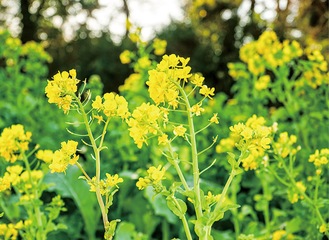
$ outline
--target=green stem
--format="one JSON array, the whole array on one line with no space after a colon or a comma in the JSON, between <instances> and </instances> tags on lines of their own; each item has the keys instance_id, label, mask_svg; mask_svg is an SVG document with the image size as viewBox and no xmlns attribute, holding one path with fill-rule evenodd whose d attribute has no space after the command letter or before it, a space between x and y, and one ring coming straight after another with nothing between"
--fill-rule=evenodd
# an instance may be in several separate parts
<instances>
[{"instance_id":1,"label":"green stem","mask_svg":"<svg viewBox=\"0 0 329 240\"><path fill-rule=\"evenodd\" d=\"M216 213L218 214L208 220L207 225L207 226L211 226L216 220L219 217L220 211L219 211L222 206L223 203L227 194L229 188L235 176L239 174L238 173L239 168L232 168L231 172L227 181L223 189L219 199L215 206L213 213L216 214ZM236 166L239 166L241 162L245 155L246 155L244 150L242 150L238 160Z\"/></svg>"},{"instance_id":2,"label":"green stem","mask_svg":"<svg viewBox=\"0 0 329 240\"><path fill-rule=\"evenodd\" d=\"M183 214L181 218L180 218L183 224L185 235L186 233L187 240L191 240L193 239L191 235L190 229L189 228L188 223L186 219L185 214L184 215ZM181 210L180 206L176 199L177 198L172 198L173 201L178 209Z\"/></svg>"},{"instance_id":3,"label":"green stem","mask_svg":"<svg viewBox=\"0 0 329 240\"><path fill-rule=\"evenodd\" d=\"M228 191L229 187L231 184L234 178L237 174L235 169L232 169L232 170L228 179L225 185L218 201L215 206L214 213L218 212L222 206L222 204L224 201ZM212 225L214 221L212 221L207 224ZM217 214L212 220L217 218L218 216Z\"/></svg>"},{"instance_id":4,"label":"green stem","mask_svg":"<svg viewBox=\"0 0 329 240\"><path fill-rule=\"evenodd\" d=\"M41 240L42 239L46 239L45 233L44 235L43 233L43 229L42 218L41 214L40 209L37 205L36 207L34 200L32 200L31 203L33 208L34 214L35 218L36 217L38 229L36 238ZM23 156L23 159L26 169L28 173L30 183L33 190L34 198L35 199L39 199L39 194L38 189L37 185L36 187L32 178L31 170L30 165L26 156L24 152Z\"/></svg>"},{"instance_id":5,"label":"green stem","mask_svg":"<svg viewBox=\"0 0 329 240\"><path fill-rule=\"evenodd\" d=\"M96 197L101 211L104 228L105 229L109 223L108 218L105 207L104 201L100 192L100 174L101 170L100 155L100 149L98 148L91 129L89 123L87 116L87 115L82 104L79 98L75 97L83 118L83 121L85 125L87 132L89 138L95 155L96 173L96 180L95 187Z\"/></svg>"},{"instance_id":6,"label":"green stem","mask_svg":"<svg viewBox=\"0 0 329 240\"><path fill-rule=\"evenodd\" d=\"M300 190L297 186L296 182L294 178L289 171L289 170L285 164L282 158L280 158L280 159L282 163L283 168L285 171L288 177L288 178L293 185L295 189L299 192L299 194L303 196L304 200L309 203L309 205L313 208L318 219L321 224L326 224L326 223L323 218L321 214L319 209L315 203L306 193Z\"/></svg>"},{"instance_id":7,"label":"green stem","mask_svg":"<svg viewBox=\"0 0 329 240\"><path fill-rule=\"evenodd\" d=\"M172 163L184 187L186 191L190 190L190 189L181 170L176 157L175 158L175 153L170 143L168 143L169 149L170 154L172 159L171 163Z\"/></svg>"},{"instance_id":8,"label":"green stem","mask_svg":"<svg viewBox=\"0 0 329 240\"><path fill-rule=\"evenodd\" d=\"M240 227L238 215L237 209L233 209L231 210L233 217L233 222L235 235L235 239L239 239L238 238L240 234ZM231 197L233 203L236 204L237 204L237 187L233 187L231 188L232 192ZM232 186L236 186L236 185L240 184L241 178L235 178L235 180L232 184Z\"/></svg>"},{"instance_id":9,"label":"green stem","mask_svg":"<svg viewBox=\"0 0 329 240\"><path fill-rule=\"evenodd\" d=\"M162 239L165 240L169 240L169 233L170 231L168 222L165 220L163 220L161 225L162 227Z\"/></svg>"},{"instance_id":10,"label":"green stem","mask_svg":"<svg viewBox=\"0 0 329 240\"><path fill-rule=\"evenodd\" d=\"M270 219L269 206L269 201L268 197L270 194L268 186L268 183L266 179L262 176L260 176L262 186L263 190L263 195L265 199L266 203L263 209L264 218L266 231L266 237L268 240L271 233Z\"/></svg>"},{"instance_id":11,"label":"green stem","mask_svg":"<svg viewBox=\"0 0 329 240\"><path fill-rule=\"evenodd\" d=\"M203 216L201 201L200 180L200 175L198 159L198 155L196 137L195 128L194 130L193 114L191 111L191 107L187 96L183 88L179 85L178 85L187 109L187 114L189 129L190 136L191 150L192 157L193 179L193 188L195 196L195 204L196 218L199 219Z\"/></svg>"}]
</instances>

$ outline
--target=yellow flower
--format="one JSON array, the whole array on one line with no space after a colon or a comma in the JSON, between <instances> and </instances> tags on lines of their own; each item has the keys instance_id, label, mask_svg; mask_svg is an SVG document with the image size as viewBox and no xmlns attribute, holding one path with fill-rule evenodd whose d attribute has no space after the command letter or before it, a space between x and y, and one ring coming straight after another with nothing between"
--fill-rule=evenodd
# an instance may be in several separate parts
<instances>
[{"instance_id":1,"label":"yellow flower","mask_svg":"<svg viewBox=\"0 0 329 240\"><path fill-rule=\"evenodd\" d=\"M212 192L208 191L207 195L205 197L206 202L208 206L218 201L219 201L221 194L213 195Z\"/></svg>"},{"instance_id":2,"label":"yellow flower","mask_svg":"<svg viewBox=\"0 0 329 240\"><path fill-rule=\"evenodd\" d=\"M23 167L19 165L15 165L11 166L8 166L6 169L8 173L18 175L23 171Z\"/></svg>"},{"instance_id":3,"label":"yellow flower","mask_svg":"<svg viewBox=\"0 0 329 240\"><path fill-rule=\"evenodd\" d=\"M162 57L162 61L157 65L157 70L161 72L165 72L169 70L170 69L176 68L178 66L180 58L174 54L170 54L172 55L165 55Z\"/></svg>"},{"instance_id":4,"label":"yellow flower","mask_svg":"<svg viewBox=\"0 0 329 240\"><path fill-rule=\"evenodd\" d=\"M204 97L208 97L211 99L213 98L211 97L215 95L214 90L215 92L215 88L213 87L211 88L207 87L209 86L203 85L200 90L199 92L200 94L206 96Z\"/></svg>"},{"instance_id":5,"label":"yellow flower","mask_svg":"<svg viewBox=\"0 0 329 240\"><path fill-rule=\"evenodd\" d=\"M30 132L25 132L24 129L23 125L18 124L16 125L12 125L11 127L5 128L1 134L0 139L0 156L1 156L7 161L13 163L17 160L22 158L21 154L28 150L28 145L31 140L32 133Z\"/></svg>"},{"instance_id":6,"label":"yellow flower","mask_svg":"<svg viewBox=\"0 0 329 240\"><path fill-rule=\"evenodd\" d=\"M76 155L77 147L78 143L74 141L70 140L67 142L62 142L61 145L61 149L54 152L53 158L51 163L48 168L50 168L52 173L55 172L64 172L69 164L73 165L77 163L79 157L80 156Z\"/></svg>"},{"instance_id":7,"label":"yellow flower","mask_svg":"<svg viewBox=\"0 0 329 240\"><path fill-rule=\"evenodd\" d=\"M209 121L212 123L219 124L218 118L217 115L219 114L215 113L211 118Z\"/></svg>"},{"instance_id":8,"label":"yellow flower","mask_svg":"<svg viewBox=\"0 0 329 240\"><path fill-rule=\"evenodd\" d=\"M320 167L323 165L329 164L328 163L329 153L329 149L327 148L323 148L325 149L321 149L320 151L317 149L314 154L311 154L308 161L311 162L313 162L314 165L319 168Z\"/></svg>"},{"instance_id":9,"label":"yellow flower","mask_svg":"<svg viewBox=\"0 0 329 240\"><path fill-rule=\"evenodd\" d=\"M305 192L306 190L306 188L304 184L300 181L298 182L296 182L296 186L299 190L301 192Z\"/></svg>"},{"instance_id":10,"label":"yellow flower","mask_svg":"<svg viewBox=\"0 0 329 240\"><path fill-rule=\"evenodd\" d=\"M100 96L96 96L95 101L93 101L92 105L93 109L97 110L98 112L102 110L105 115L105 116L110 117L117 116L123 118L121 119L126 119L130 114L128 108L128 103L124 97L112 92L110 93L105 93L103 97L104 98L104 102L102 102L102 98ZM103 120L102 119L101 117L94 117L98 119L99 123Z\"/></svg>"},{"instance_id":11,"label":"yellow flower","mask_svg":"<svg viewBox=\"0 0 329 240\"><path fill-rule=\"evenodd\" d=\"M147 178L139 178L139 179L136 184L136 186L137 186L139 190L143 190L144 189L150 184L151 180Z\"/></svg>"},{"instance_id":12,"label":"yellow flower","mask_svg":"<svg viewBox=\"0 0 329 240\"><path fill-rule=\"evenodd\" d=\"M269 75L264 75L260 77L255 83L255 89L259 91L262 90L266 89L271 80Z\"/></svg>"},{"instance_id":13,"label":"yellow flower","mask_svg":"<svg viewBox=\"0 0 329 240\"><path fill-rule=\"evenodd\" d=\"M97 109L95 110L99 111L103 109L102 98L100 96L96 96L95 100L92 102L92 108Z\"/></svg>"},{"instance_id":14,"label":"yellow flower","mask_svg":"<svg viewBox=\"0 0 329 240\"><path fill-rule=\"evenodd\" d=\"M156 184L161 181L164 177L165 171L166 171L161 165L156 168L153 166L150 167L147 171L149 175L149 179L155 184Z\"/></svg>"},{"instance_id":15,"label":"yellow flower","mask_svg":"<svg viewBox=\"0 0 329 240\"><path fill-rule=\"evenodd\" d=\"M248 150L249 154L246 158L242 159L242 164L245 170L253 170L257 168L263 160L263 158L266 152L265 151L270 148L271 139L272 127L268 127L264 126L266 120L262 117L258 117L254 115L246 121L246 124L240 123L230 127L231 134L230 135L231 141L232 143L236 142L236 146L239 150L244 151ZM222 151L222 147L220 143L216 150L218 151Z\"/></svg>"},{"instance_id":16,"label":"yellow flower","mask_svg":"<svg viewBox=\"0 0 329 240\"><path fill-rule=\"evenodd\" d=\"M44 161L46 163L50 163L52 161L54 153L52 152L54 151L48 150L40 150L36 153L35 157L36 155L36 159L37 158Z\"/></svg>"},{"instance_id":17,"label":"yellow flower","mask_svg":"<svg viewBox=\"0 0 329 240\"><path fill-rule=\"evenodd\" d=\"M235 145L235 143L234 139L230 138L223 138L225 139L221 139L219 143L216 147L216 152L218 153L222 153L232 151Z\"/></svg>"},{"instance_id":18,"label":"yellow flower","mask_svg":"<svg viewBox=\"0 0 329 240\"><path fill-rule=\"evenodd\" d=\"M48 102L51 103L55 103L61 109L63 109L64 113L67 113L70 109L73 98L72 97L77 91L77 85L79 81L76 77L76 70L72 68L69 72L65 71L61 73L59 72L53 76L53 80L48 80L48 83L45 89L46 96L48 97Z\"/></svg>"},{"instance_id":19,"label":"yellow flower","mask_svg":"<svg viewBox=\"0 0 329 240\"><path fill-rule=\"evenodd\" d=\"M164 134L158 137L158 144L160 145L163 144L161 145L165 145L169 142L168 138L168 135L166 134Z\"/></svg>"},{"instance_id":20,"label":"yellow flower","mask_svg":"<svg viewBox=\"0 0 329 240\"><path fill-rule=\"evenodd\" d=\"M256 152L253 153L255 154L250 153L248 157L243 159L242 162L242 166L246 171L250 170L254 170L257 169L258 165L257 159L258 157L258 153Z\"/></svg>"},{"instance_id":21,"label":"yellow flower","mask_svg":"<svg viewBox=\"0 0 329 240\"><path fill-rule=\"evenodd\" d=\"M151 70L147 73L149 73L149 80L145 83L149 86L148 90L151 98L157 105L161 103L165 103L167 102L171 104L172 105L176 102L179 94L179 91L174 83L169 80L167 74L164 72L160 72L156 70Z\"/></svg>"},{"instance_id":22,"label":"yellow flower","mask_svg":"<svg viewBox=\"0 0 329 240\"><path fill-rule=\"evenodd\" d=\"M160 119L161 113L160 108L154 105L150 105L149 103L143 103L142 105L138 107L133 111L131 119L127 119L127 123L129 127L129 131L130 135L134 140L134 141L138 148L142 147L143 143L146 143L147 135L150 134L157 134L157 129L159 128L158 123L159 117Z\"/></svg>"},{"instance_id":23,"label":"yellow flower","mask_svg":"<svg viewBox=\"0 0 329 240\"><path fill-rule=\"evenodd\" d=\"M104 122L103 117L99 115L93 115L93 118L96 119L97 119L97 123L100 124L102 122Z\"/></svg>"},{"instance_id":24,"label":"yellow flower","mask_svg":"<svg viewBox=\"0 0 329 240\"><path fill-rule=\"evenodd\" d=\"M15 240L18 238L18 231L15 227L15 225L11 223L7 224L1 223L0 226L0 236L4 236L3 240L4 239L8 239Z\"/></svg>"},{"instance_id":25,"label":"yellow flower","mask_svg":"<svg viewBox=\"0 0 329 240\"><path fill-rule=\"evenodd\" d=\"M284 230L278 230L274 232L272 238L272 240L290 240L294 239L294 238L293 234L289 234Z\"/></svg>"},{"instance_id":26,"label":"yellow flower","mask_svg":"<svg viewBox=\"0 0 329 240\"><path fill-rule=\"evenodd\" d=\"M129 64L131 61L131 52L128 50L124 50L120 55L119 57L122 64Z\"/></svg>"},{"instance_id":27,"label":"yellow flower","mask_svg":"<svg viewBox=\"0 0 329 240\"><path fill-rule=\"evenodd\" d=\"M164 55L161 62L157 65L156 69L149 70L149 79L146 83L148 86L148 90L151 98L155 103L156 105L163 104L167 103L174 108L178 107L179 89L179 85L181 81L187 82L187 81L191 76L190 72L191 68L186 64L189 62L189 58L183 58L173 54L169 55Z\"/></svg>"},{"instance_id":28,"label":"yellow flower","mask_svg":"<svg viewBox=\"0 0 329 240\"><path fill-rule=\"evenodd\" d=\"M110 174L106 173L106 177L105 184L107 187L112 187L116 186L118 189L118 185L116 184L121 183L123 182L123 179L118 176L118 174L113 175L113 176Z\"/></svg>"},{"instance_id":29,"label":"yellow flower","mask_svg":"<svg viewBox=\"0 0 329 240\"><path fill-rule=\"evenodd\" d=\"M184 136L185 133L187 129L181 125L177 126L175 126L173 132L175 136Z\"/></svg>"},{"instance_id":30,"label":"yellow flower","mask_svg":"<svg viewBox=\"0 0 329 240\"><path fill-rule=\"evenodd\" d=\"M159 56L164 54L166 50L167 45L167 41L166 40L162 40L157 38L155 38L153 42L154 54Z\"/></svg>"},{"instance_id":31,"label":"yellow flower","mask_svg":"<svg viewBox=\"0 0 329 240\"><path fill-rule=\"evenodd\" d=\"M195 113L196 116L202 115L200 114L205 111L204 108L201 107L201 104L196 104L191 107L191 112Z\"/></svg>"},{"instance_id":32,"label":"yellow flower","mask_svg":"<svg viewBox=\"0 0 329 240\"><path fill-rule=\"evenodd\" d=\"M147 69L150 65L151 67L151 61L148 56L144 56L140 58L139 58L134 66L135 73L136 72L141 72L145 69Z\"/></svg>"},{"instance_id":33,"label":"yellow flower","mask_svg":"<svg viewBox=\"0 0 329 240\"><path fill-rule=\"evenodd\" d=\"M202 86L205 78L199 74L195 74L195 76L194 74L191 80L192 83L199 87L203 87Z\"/></svg>"},{"instance_id":34,"label":"yellow flower","mask_svg":"<svg viewBox=\"0 0 329 240\"><path fill-rule=\"evenodd\" d=\"M123 85L119 86L119 90L120 92L125 91L138 91L141 81L142 75L141 77L141 73L132 73L125 81Z\"/></svg>"},{"instance_id":35,"label":"yellow flower","mask_svg":"<svg viewBox=\"0 0 329 240\"><path fill-rule=\"evenodd\" d=\"M10 175L7 173L5 173L3 177L0 177L0 192L2 192L11 188L11 182Z\"/></svg>"},{"instance_id":36,"label":"yellow flower","mask_svg":"<svg viewBox=\"0 0 329 240\"><path fill-rule=\"evenodd\" d=\"M284 158L288 156L290 154L295 155L298 149L293 146L297 141L297 137L294 135L289 136L287 132L282 132L284 133L280 133L279 138L273 145L275 153L279 155Z\"/></svg>"},{"instance_id":37,"label":"yellow flower","mask_svg":"<svg viewBox=\"0 0 329 240\"><path fill-rule=\"evenodd\" d=\"M326 233L324 232L328 231L327 226L328 225L324 223L320 226L319 231L321 233Z\"/></svg>"}]
</instances>

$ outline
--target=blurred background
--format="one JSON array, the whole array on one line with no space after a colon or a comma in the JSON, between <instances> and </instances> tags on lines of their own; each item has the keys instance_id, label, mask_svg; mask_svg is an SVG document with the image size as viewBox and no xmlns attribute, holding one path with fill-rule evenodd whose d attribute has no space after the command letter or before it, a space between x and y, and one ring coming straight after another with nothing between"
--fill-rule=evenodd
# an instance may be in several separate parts
<instances>
[{"instance_id":1,"label":"blurred background","mask_svg":"<svg viewBox=\"0 0 329 240\"><path fill-rule=\"evenodd\" d=\"M105 86L104 91L116 91L130 73L129 67L120 63L119 54L126 49L132 50L135 46L128 37L129 31L126 26L128 21L135 27L140 27L142 37L146 42L157 36L168 41L167 54L173 53L186 57L191 57L191 67L196 72L202 72L208 84L216 87L216 91L223 91L229 95L232 82L227 73L227 63L238 58L238 51L242 44L257 38L266 28L274 29L281 39L296 39L304 45L308 45L316 42L321 44L324 51L328 53L328 0L169 0L163 1L149 0L5 0L0 0L0 26L9 29L13 35L19 37L23 43L33 40L42 43L53 59L49 64L49 78L59 71L76 68L80 79L88 79L93 73L100 76Z\"/></svg>"},{"instance_id":2,"label":"blurred background","mask_svg":"<svg viewBox=\"0 0 329 240\"><path fill-rule=\"evenodd\" d=\"M53 104L48 104L45 95L46 80L58 72L75 68L80 80L86 79L92 84L93 75L99 75L104 87L90 84L93 93L116 91L133 71L131 67L120 62L120 54L125 50L138 51L136 44L129 36L139 28L142 40L151 42L156 37L167 41L166 53L191 58L189 64L194 72L202 73L208 86L214 87L217 91L215 105L210 106L220 115L219 139L225 139L229 134L228 127L255 114L262 116L271 116L273 121L282 122L281 131L288 129L292 134L301 133L301 144L306 152L299 155L306 159L314 149L328 146L328 133L328 118L325 85L312 89L308 89L307 94L292 99L291 113L286 112L281 100L274 99L273 104L278 109L269 108L269 96L260 99L265 90L252 96L248 81L236 81L239 85L234 90L241 89L239 101L231 101L234 81L228 74L227 63L239 61L239 50L245 43L255 40L267 29L273 29L280 39L296 40L304 47L318 48L329 61L328 0L121 0L0 0L0 130L14 123L24 124L27 130L33 132L33 143L40 145L42 149L58 149L61 141L74 138L79 142L81 137L73 135L66 131L68 122L76 122L79 114L74 111L67 116ZM162 161L157 143L150 142L149 148L138 150L127 132L127 126L120 120L112 119L104 145L113 147L103 153L102 173L117 173L126 179L117 196L111 218L122 218L117 235L136 231L154 239L169 239L182 233L181 228L173 214L159 197L154 203L153 191L139 192L135 186L137 177L148 164L158 165ZM63 197L67 211L61 215L59 221L68 226L68 230L55 233L48 239L100 239L103 233L96 201L87 184L75 181L81 174L78 169L72 167L65 175L47 174L48 183L58 182L52 189L48 189L42 197L45 203L57 192ZM278 191L278 197L273 202L276 211L298 226L302 237L304 229L313 228L306 219L311 218L303 205L294 212L282 199L283 191ZM253 196L262 192L261 180L248 173L243 178L241 186L235 188L235 194L239 193L238 202L250 206L256 201ZM228 173L223 160L204 175L204 186L218 192L218 184L226 181ZM250 210L258 214L260 220L244 217L246 232L258 232L263 230L263 215L258 211ZM215 229L222 232L221 239L232 239L234 227L229 214ZM128 92L125 96L131 106L148 99L144 85L136 91ZM81 148L81 161L92 174L94 170L94 162L89 148ZM200 149L208 148L208 141L218 129L205 130L200 137ZM208 159L212 159L218 154L211 150L200 162L201 170L209 167ZM301 166L297 175L310 176L311 168ZM186 159L190 151L184 146L178 150ZM39 45L29 41L40 43L50 55L45 54ZM282 228L283 222L278 217L275 223ZM225 159L226 155L222 151L218 158ZM294 222L295 215L300 216L300 222ZM0 163L0 173L4 172L4 165ZM200 118L197 124L204 126ZM249 210L241 213L249 216ZM329 185L323 184L324 190ZM147 78L147 71L143 77Z\"/></svg>"}]
</instances>

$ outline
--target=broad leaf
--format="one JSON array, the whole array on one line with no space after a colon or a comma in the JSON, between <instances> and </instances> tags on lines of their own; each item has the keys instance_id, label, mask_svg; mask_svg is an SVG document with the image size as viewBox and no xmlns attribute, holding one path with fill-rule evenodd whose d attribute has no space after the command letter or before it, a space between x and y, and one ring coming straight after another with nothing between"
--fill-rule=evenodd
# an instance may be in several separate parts
<instances>
[{"instance_id":1,"label":"broad leaf","mask_svg":"<svg viewBox=\"0 0 329 240\"><path fill-rule=\"evenodd\" d=\"M55 191L63 197L68 197L73 199L81 214L85 224L85 229L88 235L88 239L95 239L95 234L97 227L98 221L100 217L100 212L95 194L89 191L89 187L87 183L82 179L78 179L82 172L75 166L67 168L66 174L61 173L59 174L50 174L50 173L46 175L44 181L47 183L53 184L49 188L50 191Z\"/></svg>"}]
</instances>

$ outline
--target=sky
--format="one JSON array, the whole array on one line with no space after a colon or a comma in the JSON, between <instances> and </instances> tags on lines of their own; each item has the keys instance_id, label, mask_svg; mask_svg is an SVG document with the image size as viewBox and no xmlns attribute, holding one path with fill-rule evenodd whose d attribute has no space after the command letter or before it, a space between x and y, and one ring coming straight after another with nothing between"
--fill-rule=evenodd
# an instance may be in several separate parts
<instances>
[{"instance_id":1,"label":"sky","mask_svg":"<svg viewBox=\"0 0 329 240\"><path fill-rule=\"evenodd\" d=\"M177 21L182 21L184 17L183 5L186 0L127 0L130 12L130 20L134 26L142 28L141 36L143 40L149 40L154 36L156 32L161 30L163 27L168 25L172 20ZM99 0L101 8L93 11L93 18L89 18L87 22L88 28L94 31L94 36L100 35L100 30L104 28L110 30L113 41L120 42L121 38L125 32L125 15L122 10L123 6L123 0ZM79 24L85 22L87 14L80 6L70 10L72 14L69 17L68 22L64 22L60 16L53 17L53 22L55 26L63 29L64 38L68 41L74 38L76 30L78 30ZM11 31L14 35L20 33L20 20L17 14L20 10L18 1L6 0L1 0L2 4L10 6L10 12L5 16L0 16L0 18L5 19L10 23ZM261 18L270 22L275 18L275 11L277 2L272 0L256 0L255 12L260 14ZM249 20L243 17L250 10L251 0L242 0L238 13L241 18L241 25L246 24ZM288 0L279 0L279 7L284 9ZM228 9L221 17L230 18L230 11ZM54 9L48 8L47 10L50 17ZM32 5L31 10L33 12L33 4L37 6L39 1L35 0ZM41 36L44 41L48 36L44 36L44 40Z\"/></svg>"},{"instance_id":2,"label":"sky","mask_svg":"<svg viewBox=\"0 0 329 240\"><path fill-rule=\"evenodd\" d=\"M130 0L127 1L130 11L130 20L134 26L142 27L142 36L145 40L149 39L153 36L155 32L161 30L164 26L168 25L173 20L181 21L184 17L184 13L182 9L183 0L167 0L163 1L155 0ZM118 13L123 7L123 0L99 0L100 4L105 6L102 9L95 12L95 16L97 20L101 25L106 26L110 21L109 28L112 34L120 36L125 33L125 23L126 19L124 14L118 15ZM93 27L97 28L97 23Z\"/></svg>"}]
</instances>

